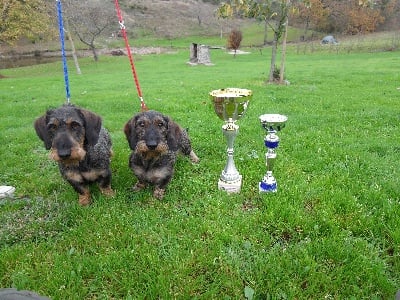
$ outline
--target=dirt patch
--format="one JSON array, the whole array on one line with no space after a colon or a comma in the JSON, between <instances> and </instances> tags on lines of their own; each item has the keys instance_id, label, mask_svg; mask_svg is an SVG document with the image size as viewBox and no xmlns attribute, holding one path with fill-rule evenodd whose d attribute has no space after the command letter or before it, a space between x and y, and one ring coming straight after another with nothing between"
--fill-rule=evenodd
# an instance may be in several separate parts
<instances>
[{"instance_id":1,"label":"dirt patch","mask_svg":"<svg viewBox=\"0 0 400 300\"><path fill-rule=\"evenodd\" d=\"M26 52L18 52L12 49L12 51L0 53L0 57L3 59L27 57L38 57L46 58L55 57L61 57L61 51L57 50L57 51L44 50L42 51L38 50ZM131 53L140 55L155 54L159 54L167 52L168 50L167 48L155 47L131 47ZM111 49L96 49L97 54L102 55L118 55L117 52L120 55L126 54L126 48L113 48ZM85 57L90 56L93 54L91 50L87 49L82 50L77 50L78 57ZM65 52L67 56L72 56L72 52L70 50L66 50Z\"/></svg>"},{"instance_id":2,"label":"dirt patch","mask_svg":"<svg viewBox=\"0 0 400 300\"><path fill-rule=\"evenodd\" d=\"M4 69L27 66L46 63L53 62L61 59L62 55L61 51L52 51L46 50L42 51L36 50L29 52L21 52L13 51L0 53L0 69ZM131 53L134 55L145 55L166 53L171 51L171 49L164 48L158 47L150 47L132 48L131 46ZM96 49L97 55L125 56L127 55L127 50L124 48L115 48L113 49ZM92 50L77 50L77 57L92 57L93 55ZM72 51L66 51L66 57L72 57ZM5 77L0 75L0 79Z\"/></svg>"},{"instance_id":3,"label":"dirt patch","mask_svg":"<svg viewBox=\"0 0 400 300\"><path fill-rule=\"evenodd\" d=\"M138 47L140 48L134 47L129 48L131 49L131 54L143 55L156 54L160 54L165 53L169 51L167 48L155 47ZM98 52L99 54L108 55L112 55L116 56L121 55L127 55L127 51L126 48L119 48L115 49L107 49L99 50ZM91 53L90 51L89 56Z\"/></svg>"}]
</instances>

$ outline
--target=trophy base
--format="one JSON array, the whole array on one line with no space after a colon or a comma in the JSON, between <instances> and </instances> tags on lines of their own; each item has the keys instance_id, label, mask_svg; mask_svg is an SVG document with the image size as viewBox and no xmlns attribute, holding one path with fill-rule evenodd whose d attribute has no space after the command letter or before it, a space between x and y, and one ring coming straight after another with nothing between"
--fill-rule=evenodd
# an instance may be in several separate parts
<instances>
[{"instance_id":1,"label":"trophy base","mask_svg":"<svg viewBox=\"0 0 400 300\"><path fill-rule=\"evenodd\" d=\"M242 176L241 174L239 179L232 182L222 181L224 180L219 179L218 184L218 188L219 190L223 190L229 193L239 193L241 189L242 180Z\"/></svg>"},{"instance_id":2,"label":"trophy base","mask_svg":"<svg viewBox=\"0 0 400 300\"><path fill-rule=\"evenodd\" d=\"M263 181L259 182L259 192L262 193L276 193L277 191L277 185L276 181L274 182L268 182Z\"/></svg>"}]
</instances>

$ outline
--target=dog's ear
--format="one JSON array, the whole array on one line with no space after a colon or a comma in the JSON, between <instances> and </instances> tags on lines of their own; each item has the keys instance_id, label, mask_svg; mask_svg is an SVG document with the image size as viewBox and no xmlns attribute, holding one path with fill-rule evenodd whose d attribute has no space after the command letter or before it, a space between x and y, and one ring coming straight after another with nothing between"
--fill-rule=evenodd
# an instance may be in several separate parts
<instances>
[{"instance_id":1,"label":"dog's ear","mask_svg":"<svg viewBox=\"0 0 400 300\"><path fill-rule=\"evenodd\" d=\"M50 137L48 133L46 117L46 115L44 115L35 120L34 125L34 126L36 133L38 136L44 143L46 150L48 150L51 148L52 144L51 138Z\"/></svg>"},{"instance_id":2,"label":"dog's ear","mask_svg":"<svg viewBox=\"0 0 400 300\"><path fill-rule=\"evenodd\" d=\"M88 144L90 145L94 145L97 143L102 124L102 122L101 117L94 113L90 111L83 109L79 109L79 112L82 116L85 123L85 138Z\"/></svg>"},{"instance_id":3,"label":"dog's ear","mask_svg":"<svg viewBox=\"0 0 400 300\"><path fill-rule=\"evenodd\" d=\"M167 125L167 142L168 146L171 151L177 151L179 148L179 140L181 137L181 130L178 124L176 123L168 117L164 116L165 121L166 119Z\"/></svg>"},{"instance_id":4,"label":"dog's ear","mask_svg":"<svg viewBox=\"0 0 400 300\"><path fill-rule=\"evenodd\" d=\"M133 118L132 118L125 124L124 128L124 132L129 144L130 149L133 150L136 148L137 140L136 134L134 129L136 125L137 117L137 116Z\"/></svg>"}]
</instances>

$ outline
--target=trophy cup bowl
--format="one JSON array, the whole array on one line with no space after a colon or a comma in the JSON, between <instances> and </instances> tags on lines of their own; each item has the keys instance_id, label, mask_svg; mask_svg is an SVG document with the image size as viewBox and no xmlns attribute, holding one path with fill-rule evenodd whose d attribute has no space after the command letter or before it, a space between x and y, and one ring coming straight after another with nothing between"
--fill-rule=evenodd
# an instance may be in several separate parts
<instances>
[{"instance_id":1,"label":"trophy cup bowl","mask_svg":"<svg viewBox=\"0 0 400 300\"><path fill-rule=\"evenodd\" d=\"M279 131L284 128L287 120L287 116L278 114L264 114L259 117L261 123L263 128L268 132L269 131Z\"/></svg>"},{"instance_id":2,"label":"trophy cup bowl","mask_svg":"<svg viewBox=\"0 0 400 300\"><path fill-rule=\"evenodd\" d=\"M284 115L276 114L264 114L259 117L262 127L266 130L267 134L264 139L265 146L267 147L266 160L267 171L266 174L261 182L259 182L259 192L277 192L277 184L276 180L272 174L272 172L276 158L276 154L275 150L279 145L279 138L276 133L285 127L286 122L288 118Z\"/></svg>"},{"instance_id":3,"label":"trophy cup bowl","mask_svg":"<svg viewBox=\"0 0 400 300\"><path fill-rule=\"evenodd\" d=\"M233 147L235 138L238 133L239 127L236 123L244 114L252 97L252 91L247 89L235 88L227 88L211 91L209 94L214 107L214 110L218 117L226 122L222 127L223 134L225 135L227 142L227 161L224 169L221 174L218 184L218 189L226 191L230 193L235 193L240 192L241 187L242 177L237 170L234 161L233 155L234 151Z\"/></svg>"},{"instance_id":4,"label":"trophy cup bowl","mask_svg":"<svg viewBox=\"0 0 400 300\"><path fill-rule=\"evenodd\" d=\"M221 89L210 92L210 96L213 103L215 112L219 118L227 122L228 122L230 118L234 122L241 118L247 109L248 104L253 95L251 90L236 88L227 88L225 89Z\"/></svg>"}]
</instances>

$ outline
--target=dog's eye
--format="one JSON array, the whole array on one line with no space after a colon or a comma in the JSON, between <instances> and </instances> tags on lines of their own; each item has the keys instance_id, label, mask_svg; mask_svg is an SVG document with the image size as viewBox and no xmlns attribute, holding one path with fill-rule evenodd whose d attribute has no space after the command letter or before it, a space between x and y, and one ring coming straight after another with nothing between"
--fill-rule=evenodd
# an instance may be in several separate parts
<instances>
[{"instance_id":1,"label":"dog's eye","mask_svg":"<svg viewBox=\"0 0 400 300\"><path fill-rule=\"evenodd\" d=\"M161 122L159 122L158 125L158 127L163 127L165 125Z\"/></svg>"},{"instance_id":2,"label":"dog's eye","mask_svg":"<svg viewBox=\"0 0 400 300\"><path fill-rule=\"evenodd\" d=\"M141 127L144 127L145 125L145 123L144 122L140 122L137 124Z\"/></svg>"},{"instance_id":3,"label":"dog's eye","mask_svg":"<svg viewBox=\"0 0 400 300\"><path fill-rule=\"evenodd\" d=\"M52 131L57 129L57 125L53 123L51 123L47 125L47 129L51 131Z\"/></svg>"},{"instance_id":4,"label":"dog's eye","mask_svg":"<svg viewBox=\"0 0 400 300\"><path fill-rule=\"evenodd\" d=\"M80 128L80 124L77 122L71 122L70 127L71 125L71 129L76 130Z\"/></svg>"}]
</instances>

